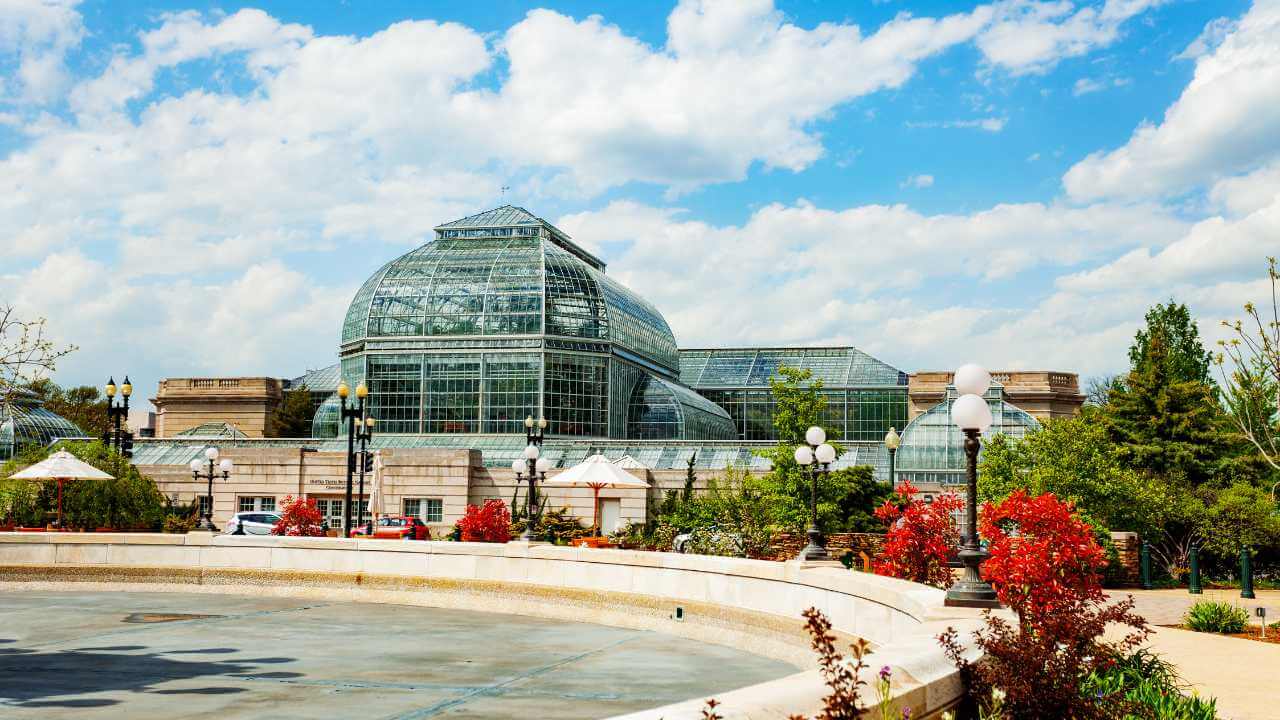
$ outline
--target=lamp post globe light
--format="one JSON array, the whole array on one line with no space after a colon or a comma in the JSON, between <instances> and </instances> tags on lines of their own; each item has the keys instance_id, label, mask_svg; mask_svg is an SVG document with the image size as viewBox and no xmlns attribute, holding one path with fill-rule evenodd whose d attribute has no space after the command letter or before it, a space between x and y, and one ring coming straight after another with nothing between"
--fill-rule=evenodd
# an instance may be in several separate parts
<instances>
[{"instance_id":1,"label":"lamp post globe light","mask_svg":"<svg viewBox=\"0 0 1280 720\"><path fill-rule=\"evenodd\" d=\"M966 458L966 512L967 528L961 542L959 557L964 566L964 576L947 591L945 605L955 607L996 608L1000 605L993 587L981 578L980 565L990 556L981 546L977 528L977 459L981 446L980 435L992 424L992 414L986 401L982 396L990 385L990 374L979 365L969 364L957 369L954 378L954 384L960 396L952 403L951 419L964 434L964 450Z\"/></svg>"},{"instance_id":2,"label":"lamp post globe light","mask_svg":"<svg viewBox=\"0 0 1280 720\"><path fill-rule=\"evenodd\" d=\"M104 388L107 396L107 410L112 429L103 435L103 444L113 448L127 458L132 456L132 434L127 429L127 421L130 397L132 393L132 385L127 375L122 384L118 388L112 376ZM122 400L118 403L115 398L118 390ZM122 422L126 429L122 430Z\"/></svg>"},{"instance_id":3,"label":"lamp post globe light","mask_svg":"<svg viewBox=\"0 0 1280 720\"><path fill-rule=\"evenodd\" d=\"M234 467L233 462L228 458L219 459L219 451L217 447L210 446L203 451L204 459L197 458L192 460L189 465L193 475L193 479L197 484L202 480L207 481L207 508L196 527L197 530L212 532L219 531L212 522L213 502L213 481L220 471L222 480L226 481Z\"/></svg>"},{"instance_id":4,"label":"lamp post globe light","mask_svg":"<svg viewBox=\"0 0 1280 720\"><path fill-rule=\"evenodd\" d=\"M363 426L365 419L365 403L369 393L367 386L362 382L355 388L356 402L349 405L348 399L351 390L344 380L338 385L337 392L341 401L340 414L340 422L346 422L348 439L346 477L342 535L345 539L351 536L351 512L353 485L353 477L355 469L355 455L356 429L357 421Z\"/></svg>"},{"instance_id":5,"label":"lamp post globe light","mask_svg":"<svg viewBox=\"0 0 1280 720\"><path fill-rule=\"evenodd\" d=\"M526 434L526 445L521 457L512 462L512 467L516 474L516 484L527 479L528 487L526 495L526 525L520 539L526 542L536 541L536 527L538 520L537 512L539 507L536 497L537 490L536 485L539 475L544 479L546 471L551 467L549 461L541 456L540 448L545 438L545 431L549 422L544 418L540 418L535 422L532 416L527 416L524 422Z\"/></svg>"},{"instance_id":6,"label":"lamp post globe light","mask_svg":"<svg viewBox=\"0 0 1280 720\"><path fill-rule=\"evenodd\" d=\"M807 544L800 552L797 559L803 561L829 560L829 556L822 542L822 534L818 527L817 508L817 491L819 475L830 471L830 465L835 459L836 454L834 447L826 443L826 433L821 427L813 426L806 431L805 440L807 444L798 446L795 451L794 458L797 464L808 469L811 481L810 496L810 523L807 533Z\"/></svg>"},{"instance_id":7,"label":"lamp post globe light","mask_svg":"<svg viewBox=\"0 0 1280 720\"><path fill-rule=\"evenodd\" d=\"M889 458L889 478L891 489L896 490L895 457L901 442L901 437L897 432L895 427L891 426L884 439L884 444L888 452Z\"/></svg>"},{"instance_id":8,"label":"lamp post globe light","mask_svg":"<svg viewBox=\"0 0 1280 720\"><path fill-rule=\"evenodd\" d=\"M362 421L357 421L355 425L356 433L356 439L359 443L359 482L357 496L357 502L359 507L363 508L365 475L373 471L373 458L368 449L368 445L372 437L374 427L376 422L373 416L365 416ZM367 535L372 537L372 516L370 515L366 528ZM357 518L364 513L357 513Z\"/></svg>"}]
</instances>

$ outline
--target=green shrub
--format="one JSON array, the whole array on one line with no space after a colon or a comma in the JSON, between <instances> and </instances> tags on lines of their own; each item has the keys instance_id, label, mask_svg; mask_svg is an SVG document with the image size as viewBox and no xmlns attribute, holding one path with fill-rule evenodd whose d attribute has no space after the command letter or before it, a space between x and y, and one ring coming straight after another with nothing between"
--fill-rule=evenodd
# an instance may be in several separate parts
<instances>
[{"instance_id":1,"label":"green shrub","mask_svg":"<svg viewBox=\"0 0 1280 720\"><path fill-rule=\"evenodd\" d=\"M1105 670L1092 673L1081 686L1081 693L1095 698L1108 717L1124 718L1128 720L1217 720L1216 700L1183 694L1182 683L1173 666L1148 650L1141 649L1126 657L1120 657Z\"/></svg>"},{"instance_id":2,"label":"green shrub","mask_svg":"<svg viewBox=\"0 0 1280 720\"><path fill-rule=\"evenodd\" d=\"M1246 610L1240 607L1223 602L1199 601L1190 608L1184 617L1183 622L1188 629L1200 632L1222 633L1231 634L1243 632L1249 620L1249 616Z\"/></svg>"}]
</instances>

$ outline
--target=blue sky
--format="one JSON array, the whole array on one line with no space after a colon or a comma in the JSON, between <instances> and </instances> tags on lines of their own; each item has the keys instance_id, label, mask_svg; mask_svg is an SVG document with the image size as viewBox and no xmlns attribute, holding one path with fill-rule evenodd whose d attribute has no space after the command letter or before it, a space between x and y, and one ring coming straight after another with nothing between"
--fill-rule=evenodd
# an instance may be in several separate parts
<instances>
[{"instance_id":1,"label":"blue sky","mask_svg":"<svg viewBox=\"0 0 1280 720\"><path fill-rule=\"evenodd\" d=\"M0 300L48 317L54 334L82 348L64 363L58 381L97 383L103 373L130 371L148 393L160 377L210 373L291 375L332 361L340 316L355 287L380 264L428 239L432 225L509 200L551 220L609 260L611 272L659 305L684 346L852 343L906 370L949 367L975 358L994 367L1039 367L1099 374L1122 370L1125 347L1148 304L1172 296L1191 304L1208 335L1246 299L1261 299L1263 256L1280 248L1280 15L1276 0L998 0L994 3L805 1L237 3L20 1L0 9Z\"/></svg>"}]
</instances>

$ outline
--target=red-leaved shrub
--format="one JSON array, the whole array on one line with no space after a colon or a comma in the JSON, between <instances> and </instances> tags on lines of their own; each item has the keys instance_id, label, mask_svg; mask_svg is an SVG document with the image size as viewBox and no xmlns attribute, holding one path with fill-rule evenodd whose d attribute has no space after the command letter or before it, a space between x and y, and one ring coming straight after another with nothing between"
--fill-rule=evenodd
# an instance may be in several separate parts
<instances>
[{"instance_id":1,"label":"red-leaved shrub","mask_svg":"<svg viewBox=\"0 0 1280 720\"><path fill-rule=\"evenodd\" d=\"M510 532L511 514L504 502L498 499L488 499L482 506L468 505L464 516L458 523L461 533L461 540L465 542L481 542L504 543L510 540Z\"/></svg>"},{"instance_id":2,"label":"red-leaved shrub","mask_svg":"<svg viewBox=\"0 0 1280 720\"><path fill-rule=\"evenodd\" d=\"M312 498L299 498L295 499L291 496L285 496L281 518L272 529L272 535L295 536L306 536L317 537L325 535L322 515L316 506L316 501Z\"/></svg>"},{"instance_id":3,"label":"red-leaved shrub","mask_svg":"<svg viewBox=\"0 0 1280 720\"><path fill-rule=\"evenodd\" d=\"M993 585L1001 602L1016 612L1022 622L1040 626L1062 615L1077 612L1082 604L1104 600L1100 576L1107 566L1106 554L1096 541L1091 526L1076 516L1072 504L1058 500L1051 492L1032 498L1024 490L1017 490L1000 503L983 505L979 519L979 534L987 540L990 557L982 564L982 576Z\"/></svg>"},{"instance_id":4,"label":"red-leaved shrub","mask_svg":"<svg viewBox=\"0 0 1280 720\"><path fill-rule=\"evenodd\" d=\"M901 482L893 496L874 512L876 517L887 525L885 542L873 565L874 573L901 578L946 589L953 583L952 571L947 564L949 552L959 544L959 535L952 512L963 507L963 501L954 494L941 494L930 504L915 496L919 491L908 482Z\"/></svg>"},{"instance_id":5,"label":"red-leaved shrub","mask_svg":"<svg viewBox=\"0 0 1280 720\"><path fill-rule=\"evenodd\" d=\"M938 638L966 681L970 701L989 714L994 690L1003 694L1002 717L1035 720L1101 720L1114 718L1095 695L1081 692L1081 685L1092 672L1101 671L1137 648L1149 633L1144 619L1133 613L1133 598L1107 605L1099 581L1107 560L1089 525L1075 516L1072 506L1049 494L1032 497L1018 490L1002 502L982 507L978 531L989 543L990 557L982 566L982 576L992 583L1000 600L1019 615L1016 625L987 612L984 627L974 634L975 644L983 654L973 663L963 657L964 650L954 629ZM1102 639L1109 626L1129 628L1128 634L1113 642Z\"/></svg>"}]
</instances>

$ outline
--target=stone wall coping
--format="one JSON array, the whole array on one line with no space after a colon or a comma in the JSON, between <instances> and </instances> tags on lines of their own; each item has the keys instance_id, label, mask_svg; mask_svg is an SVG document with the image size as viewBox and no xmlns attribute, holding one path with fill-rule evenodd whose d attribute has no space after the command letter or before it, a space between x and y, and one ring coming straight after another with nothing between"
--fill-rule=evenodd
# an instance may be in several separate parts
<instances>
[{"instance_id":1,"label":"stone wall coping","mask_svg":"<svg viewBox=\"0 0 1280 720\"><path fill-rule=\"evenodd\" d=\"M875 644L874 666L891 665L902 682L894 693L915 710L914 718L932 718L955 704L961 694L958 675L936 644L936 636L951 625L966 635L979 623L979 612L945 607L943 591L901 580L847 570L837 563L803 563L609 549L595 549L512 542L504 544L328 538L137 533L4 533L0 534L0 568L10 568L5 579L25 581L65 578L69 572L108 579L114 573L182 577L205 592L234 592L245 587L217 579L218 573L260 573L267 587L295 582L353 588L351 598L369 598L359 588L400 583L436 594L419 602L441 602L439 593L526 584L529 600L519 607L500 611L534 614L549 612L537 602L583 602L583 597L608 598L610 605L582 619L606 624L648 622L650 628L770 653L788 632L791 651L812 660L796 643L801 611L812 605L824 610L839 633L867 638ZM813 712L824 693L817 673L807 670L787 678L718 695L725 718L784 718L794 712ZM690 701L626 716L628 720L700 718L702 700ZM690 627L675 627L665 615L678 604L687 604L697 616ZM620 618L631 605L649 614L647 619Z\"/></svg>"}]
</instances>

